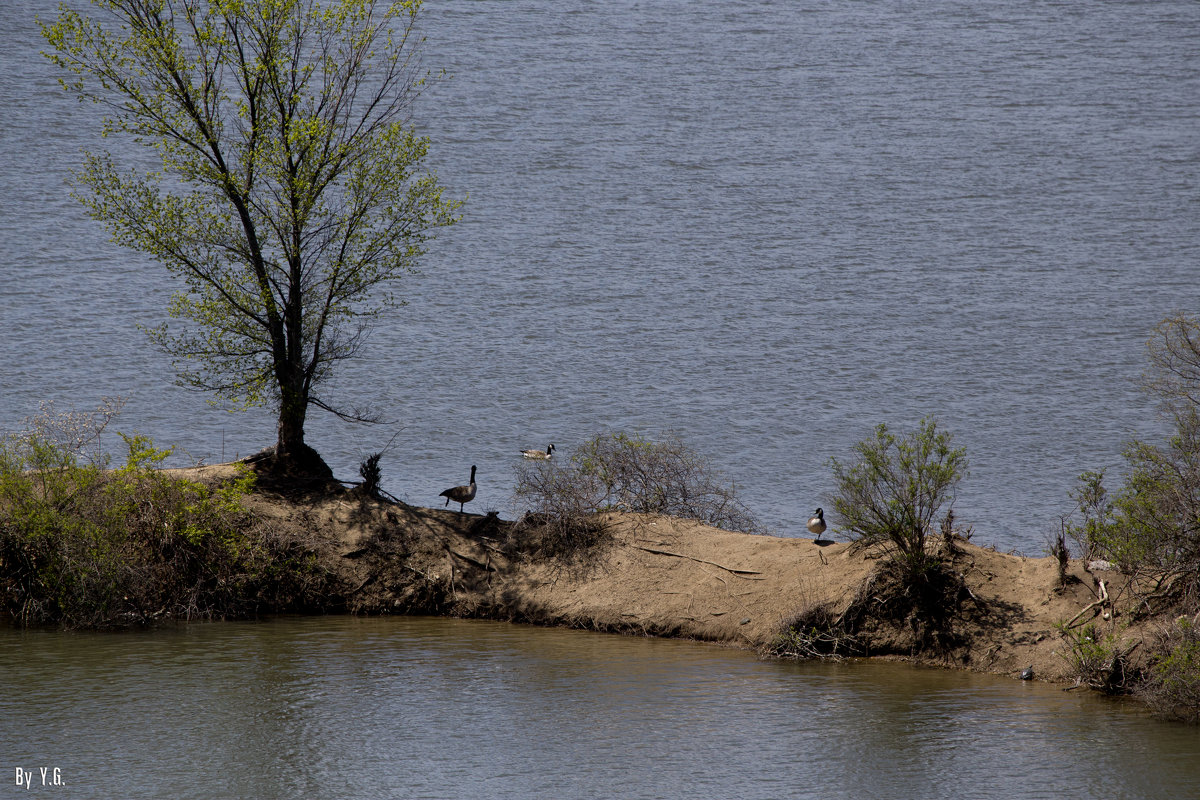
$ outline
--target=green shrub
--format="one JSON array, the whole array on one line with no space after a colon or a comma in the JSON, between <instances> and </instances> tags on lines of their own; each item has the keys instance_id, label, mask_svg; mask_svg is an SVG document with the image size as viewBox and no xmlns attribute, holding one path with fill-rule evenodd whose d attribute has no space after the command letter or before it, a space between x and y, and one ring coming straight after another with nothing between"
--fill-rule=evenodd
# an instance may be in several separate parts
<instances>
[{"instance_id":1,"label":"green shrub","mask_svg":"<svg viewBox=\"0 0 1200 800\"><path fill-rule=\"evenodd\" d=\"M833 499L834 521L863 545L881 545L893 551L897 559L915 576L927 570L926 540L948 517L937 517L943 506L953 501L953 490L966 473L967 463L964 449L951 447L951 435L938 430L935 420L925 417L915 431L898 438L883 424L877 425L873 436L855 445L856 461L850 465L831 458L835 484Z\"/></svg>"},{"instance_id":2,"label":"green shrub","mask_svg":"<svg viewBox=\"0 0 1200 800\"><path fill-rule=\"evenodd\" d=\"M1130 690L1133 677L1129 672L1128 657L1130 650L1121 648L1115 635L1111 633L1102 635L1093 622L1078 629L1071 629L1063 625L1060 629L1068 649L1062 654L1070 666L1072 675L1078 684L1085 685L1108 694L1122 694Z\"/></svg>"},{"instance_id":3,"label":"green shrub","mask_svg":"<svg viewBox=\"0 0 1200 800\"><path fill-rule=\"evenodd\" d=\"M1074 515L1064 519L1064 535L1073 541L1080 556L1086 560L1108 557L1106 545L1113 519L1114 507L1104 483L1105 471L1086 471L1078 478L1078 487L1069 493L1070 498L1075 501L1079 521L1075 522Z\"/></svg>"},{"instance_id":4,"label":"green shrub","mask_svg":"<svg viewBox=\"0 0 1200 800\"><path fill-rule=\"evenodd\" d=\"M1175 416L1177 431L1163 446L1134 441L1125 451L1128 473L1125 482L1110 500L1102 484L1103 473L1085 473L1081 478L1082 487L1073 497L1082 498L1083 523L1066 528L1086 558L1100 557L1116 563L1124 572L1152 576L1160 594L1191 609L1200 603L1200 414L1182 411Z\"/></svg>"},{"instance_id":5,"label":"green shrub","mask_svg":"<svg viewBox=\"0 0 1200 800\"><path fill-rule=\"evenodd\" d=\"M1158 713L1169 718L1200 724L1200 631L1194 621L1184 617L1178 619L1160 635L1159 640L1150 647L1156 655L1151 666L1137 689L1137 693Z\"/></svg>"},{"instance_id":6,"label":"green shrub","mask_svg":"<svg viewBox=\"0 0 1200 800\"><path fill-rule=\"evenodd\" d=\"M1098 546L1105 556L1129 572L1156 573L1160 581L1158 593L1182 604L1190 612L1200 605L1200 319L1179 312L1159 323L1148 345L1150 366L1144 385L1160 403L1173 424L1174 434L1162 445L1135 441L1125 450L1129 477L1114 499L1112 516L1097 534Z\"/></svg>"},{"instance_id":7,"label":"green shrub","mask_svg":"<svg viewBox=\"0 0 1200 800\"><path fill-rule=\"evenodd\" d=\"M1105 545L1112 558L1126 566L1148 566L1186 577L1194 593L1200 567L1200 415L1192 410L1176 416L1176 432L1163 447L1137 442L1127 449L1126 456L1130 469L1126 484L1115 502L1119 524L1109 527Z\"/></svg>"},{"instance_id":8,"label":"green shrub","mask_svg":"<svg viewBox=\"0 0 1200 800\"><path fill-rule=\"evenodd\" d=\"M967 471L965 449L952 447L950 434L938 430L935 420L922 418L916 430L897 438L883 423L875 428L873 436L855 445L856 460L848 465L831 458L835 487L832 502L834 524L851 534L856 545L881 547L887 555L872 578L874 600L865 597L851 616L860 617L847 628L856 633L869 617L904 625L914 633L914 648L947 647L955 641L951 631L953 614L964 596L970 597L963 580L944 560L949 551L937 554L927 547L929 537L941 531L944 542L953 542L953 509L943 507L952 504L954 489Z\"/></svg>"},{"instance_id":9,"label":"green shrub","mask_svg":"<svg viewBox=\"0 0 1200 800\"><path fill-rule=\"evenodd\" d=\"M253 484L253 474L246 469L233 481L215 487L180 478L158 469L170 451L155 449L144 436L123 437L127 452L124 467L107 471L95 463L80 463L70 444L29 432L0 442L0 607L19 625L56 623L69 627L99 627L144 623L161 618L237 617L315 601L326 579L307 550L283 539L251 517L241 504Z\"/></svg>"}]
</instances>

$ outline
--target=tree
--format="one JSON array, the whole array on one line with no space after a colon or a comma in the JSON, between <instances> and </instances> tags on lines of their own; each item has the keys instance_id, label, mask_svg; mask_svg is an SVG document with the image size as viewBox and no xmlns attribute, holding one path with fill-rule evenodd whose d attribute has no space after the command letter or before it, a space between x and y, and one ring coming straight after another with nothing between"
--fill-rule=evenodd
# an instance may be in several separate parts
<instances>
[{"instance_id":1,"label":"tree","mask_svg":"<svg viewBox=\"0 0 1200 800\"><path fill-rule=\"evenodd\" d=\"M965 449L952 447L950 434L938 431L935 420L925 417L914 432L898 438L883 423L877 426L873 436L855 445L858 460L847 466L832 458L831 463L837 488L832 502L839 523L865 544L884 544L894 548L912 574L920 573L926 566L925 539L934 528L936 515L947 501L952 501L952 492L967 470Z\"/></svg>"},{"instance_id":2,"label":"tree","mask_svg":"<svg viewBox=\"0 0 1200 800\"><path fill-rule=\"evenodd\" d=\"M1130 473L1117 502L1127 540L1136 546L1127 549L1122 560L1128 562L1132 551L1134 563L1164 570L1170 576L1182 576L1189 608L1200 603L1200 319L1179 312L1161 321L1148 345L1151 366L1146 381L1148 389L1159 397L1174 425L1174 433L1163 447L1136 441L1125 450Z\"/></svg>"},{"instance_id":3,"label":"tree","mask_svg":"<svg viewBox=\"0 0 1200 800\"><path fill-rule=\"evenodd\" d=\"M1076 540L1082 542L1085 556L1098 555L1115 562L1128 572L1147 574L1162 594L1192 611L1200 602L1200 320L1180 313L1161 321L1148 345L1150 364L1145 381L1146 388L1161 404L1175 431L1161 444L1133 440L1123 452L1127 468L1124 484L1116 490L1110 502L1085 509L1083 525L1071 528ZM1095 472L1081 476L1084 497L1088 491L1107 497Z\"/></svg>"},{"instance_id":4,"label":"tree","mask_svg":"<svg viewBox=\"0 0 1200 800\"><path fill-rule=\"evenodd\" d=\"M151 336L176 362L180 383L212 392L239 407L272 403L278 410L276 465L281 468L327 467L304 441L304 424L311 405L350 419L367 419L361 410L339 407L319 391L337 363L358 353L371 321L398 304L396 284L414 269L437 228L454 223L462 202L445 199L435 174L422 166L429 142L410 126L411 109L423 85L416 22L421 0L91 0L104 17L99 21L67 9L41 31L54 50L47 57L74 74L63 87L107 107L103 133L125 134L156 152L162 171L122 170L110 153L90 153L75 178L78 197L121 245L149 254L184 282L168 308L175 325L150 329Z\"/></svg>"},{"instance_id":5,"label":"tree","mask_svg":"<svg viewBox=\"0 0 1200 800\"><path fill-rule=\"evenodd\" d=\"M1200 319L1181 313L1177 313L1165 319L1157 326L1148 346L1151 367L1146 377L1146 385L1149 391L1159 397L1171 412L1192 411L1200 408Z\"/></svg>"}]
</instances>

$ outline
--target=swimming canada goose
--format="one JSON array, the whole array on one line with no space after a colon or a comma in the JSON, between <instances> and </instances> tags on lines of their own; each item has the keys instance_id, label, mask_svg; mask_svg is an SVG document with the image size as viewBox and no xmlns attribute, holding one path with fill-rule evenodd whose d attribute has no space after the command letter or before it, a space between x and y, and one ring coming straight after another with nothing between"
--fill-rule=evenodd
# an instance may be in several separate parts
<instances>
[{"instance_id":1,"label":"swimming canada goose","mask_svg":"<svg viewBox=\"0 0 1200 800\"><path fill-rule=\"evenodd\" d=\"M816 535L814 542L820 541L821 536L827 527L823 516L823 508L818 508L813 516L807 522L807 529Z\"/></svg>"},{"instance_id":2,"label":"swimming canada goose","mask_svg":"<svg viewBox=\"0 0 1200 800\"><path fill-rule=\"evenodd\" d=\"M452 501L460 503L460 512L462 512L464 504L473 500L476 497L477 487L475 479L476 473L476 466L472 465L471 470L470 485L461 485L450 488L440 493L440 496L447 497L446 506Z\"/></svg>"},{"instance_id":3,"label":"swimming canada goose","mask_svg":"<svg viewBox=\"0 0 1200 800\"><path fill-rule=\"evenodd\" d=\"M524 458L528 459L547 460L551 459L554 449L554 445L551 443L545 451L530 449L521 451Z\"/></svg>"},{"instance_id":4,"label":"swimming canada goose","mask_svg":"<svg viewBox=\"0 0 1200 800\"><path fill-rule=\"evenodd\" d=\"M1020 680L1032 680L1034 676L1034 671L1032 665L1030 665L1020 673Z\"/></svg>"}]
</instances>

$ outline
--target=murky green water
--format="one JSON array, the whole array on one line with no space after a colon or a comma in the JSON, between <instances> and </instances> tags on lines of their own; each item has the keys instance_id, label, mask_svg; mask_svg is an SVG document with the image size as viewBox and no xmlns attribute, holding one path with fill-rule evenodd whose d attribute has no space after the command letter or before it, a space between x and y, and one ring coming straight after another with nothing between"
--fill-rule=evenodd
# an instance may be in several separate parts
<instances>
[{"instance_id":1,"label":"murky green water","mask_svg":"<svg viewBox=\"0 0 1200 800\"><path fill-rule=\"evenodd\" d=\"M417 618L368 619L329 617L185 626L146 633L98 634L0 631L0 797L251 798L886 798L1195 797L1200 790L1200 730L1155 721L1134 707L1044 685L880 663L796 664L757 661L753 654L706 645L491 623Z\"/></svg>"}]
</instances>

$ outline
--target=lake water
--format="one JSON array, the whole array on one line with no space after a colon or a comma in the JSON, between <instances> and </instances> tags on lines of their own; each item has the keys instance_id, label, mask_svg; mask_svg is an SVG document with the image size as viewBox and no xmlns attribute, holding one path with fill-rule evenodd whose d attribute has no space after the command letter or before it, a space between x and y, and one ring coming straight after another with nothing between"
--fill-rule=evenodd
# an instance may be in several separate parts
<instances>
[{"instance_id":1,"label":"lake water","mask_svg":"<svg viewBox=\"0 0 1200 800\"><path fill-rule=\"evenodd\" d=\"M1067 494L1083 469L1119 468L1125 440L1163 434L1153 403L1136 388L1150 331L1172 309L1200 310L1200 6L1192 2L1010 2L820 3L428 0L425 65L452 73L427 93L416 119L433 140L431 162L456 196L470 194L463 223L444 232L405 291L410 304L383 320L365 357L343 372L339 396L375 406L394 425L362 429L314 413L309 437L342 478L356 479L359 460L396 437L382 464L385 490L427 506L478 463L480 492L472 510L511 512L512 467L517 450L555 443L562 454L600 430L675 431L740 486L749 505L780 535L805 535L799 520L829 500L831 456L844 459L879 421L904 429L931 413L966 447L972 466L955 508L983 542L1036 555L1071 507ZM60 92L32 18L50 7L33 0L8 0L0 10L2 247L0 429L15 429L47 399L85 409L114 394L130 400L118 427L178 445L177 462L226 459L256 451L275 438L270 414L233 415L174 385L170 365L135 328L162 321L171 284L156 265L115 247L67 194L64 181L83 148L97 148L97 111Z\"/></svg>"},{"instance_id":2,"label":"lake water","mask_svg":"<svg viewBox=\"0 0 1200 800\"><path fill-rule=\"evenodd\" d=\"M759 661L750 653L708 645L481 622L409 618L358 619L338 617L188 626L145 634L70 634L0 631L0 764L5 771L0 797L121 798L440 798L894 798L1185 798L1200 786L1200 734L1194 728L1156 723L1134 708L1091 695L991 676L917 669L893 664L799 664ZM34 773L34 792L16 789L16 768ZM58 771L60 785L42 788L40 767Z\"/></svg>"},{"instance_id":3,"label":"lake water","mask_svg":"<svg viewBox=\"0 0 1200 800\"><path fill-rule=\"evenodd\" d=\"M342 374L342 397L376 406L394 425L360 429L314 416L308 434L341 478L356 479L358 462L396 436L383 464L384 488L411 503L430 504L478 463L480 492L470 510L511 512L512 469L518 449L556 444L563 455L596 431L676 432L740 485L747 504L781 535L804 535L799 521L828 499L831 457L843 458L880 421L904 428L933 413L967 450L972 466L955 508L981 542L1037 554L1070 505L1066 495L1081 470L1118 466L1124 440L1163 434L1152 403L1135 388L1151 328L1173 309L1200 311L1200 3L814 2L427 0L425 64L454 74L428 92L417 112L442 180L469 200L462 224L444 232L405 291L410 304L383 320L365 357ZM456 621L313 619L114 635L0 632L0 768L58 769L66 787L0 790L0 797L883 797L894 798L1187 797L1200 785L1198 734L1092 696L987 676L915 670L888 664L798 665L758 662L751 654L690 644ZM178 445L177 464L247 455L274 440L269 413L232 414L172 385L171 367L135 329L160 322L172 284L142 256L117 249L69 197L65 177L97 143L98 114L60 91L32 18L51 6L34 0L0 2L0 395L0 429L14 430L46 400L87 410L113 394L129 398L118 427Z\"/></svg>"}]
</instances>

